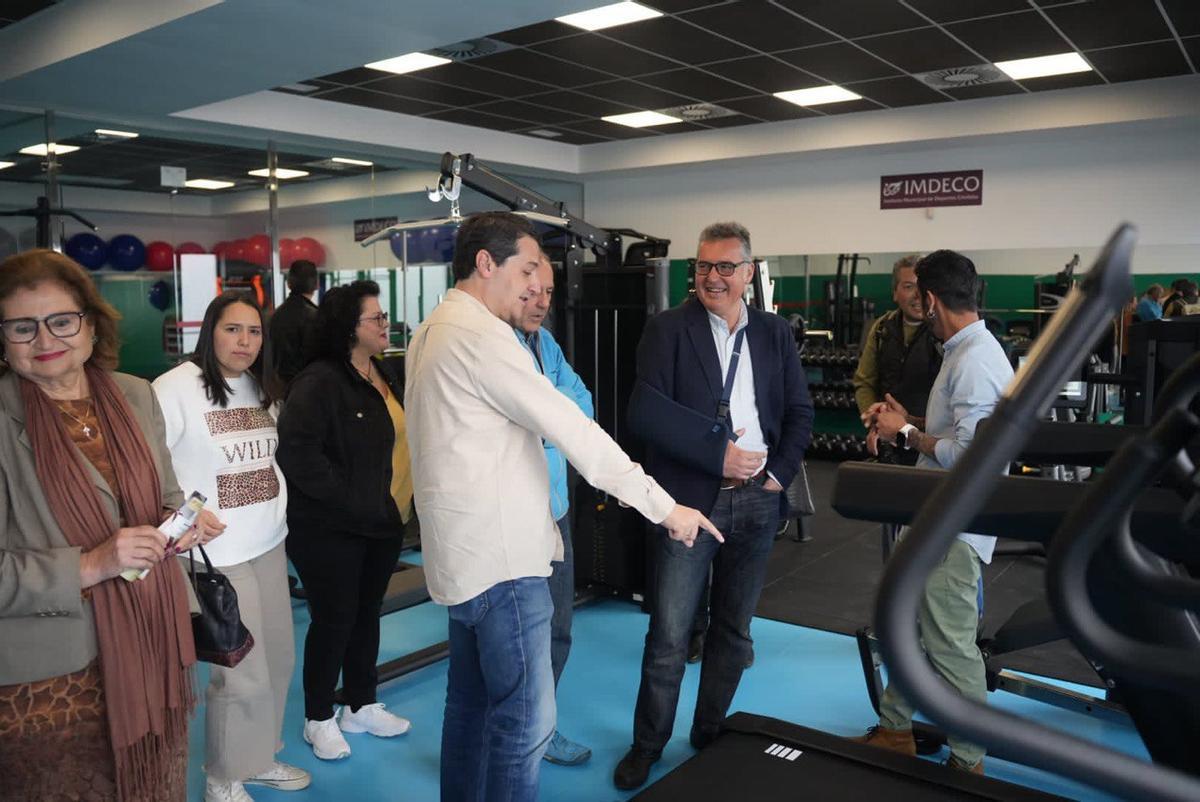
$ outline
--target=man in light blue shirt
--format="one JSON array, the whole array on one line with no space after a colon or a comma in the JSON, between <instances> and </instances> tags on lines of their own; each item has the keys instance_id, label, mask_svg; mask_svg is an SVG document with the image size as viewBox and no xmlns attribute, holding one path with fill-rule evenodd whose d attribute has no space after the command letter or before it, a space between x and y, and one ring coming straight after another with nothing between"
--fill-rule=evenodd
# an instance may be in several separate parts
<instances>
[{"instance_id":1,"label":"man in light blue shirt","mask_svg":"<svg viewBox=\"0 0 1200 802\"><path fill-rule=\"evenodd\" d=\"M1161 301L1166 291L1162 285L1155 283L1148 287L1135 309L1135 319L1140 322L1147 322L1160 319L1164 316Z\"/></svg>"},{"instance_id":2,"label":"man in light blue shirt","mask_svg":"<svg viewBox=\"0 0 1200 802\"><path fill-rule=\"evenodd\" d=\"M953 251L939 250L923 258L915 269L925 315L933 334L944 343L943 363L931 389L924 418L911 415L890 395L864 413L864 422L875 429L880 440L920 452L916 467L949 470L970 445L978 422L990 415L1013 374L1009 360L978 314L976 298L978 279L972 261ZM991 563L996 537L961 532L927 582L919 618L922 641L930 661L944 678L965 696L986 703L987 691L984 661L976 643L980 599L978 591L982 563ZM860 741L909 754L916 754L911 729L913 707L890 685L880 700L880 721ZM947 738L951 749L948 765L982 775L984 748L952 734Z\"/></svg>"},{"instance_id":3,"label":"man in light blue shirt","mask_svg":"<svg viewBox=\"0 0 1200 802\"><path fill-rule=\"evenodd\" d=\"M549 474L551 510L562 538L562 561L552 561L549 587L553 605L551 624L551 661L554 682L556 689L572 644L571 632L574 597L574 570L566 460L562 453L548 441L543 441ZM537 368L561 392L573 401L587 416L595 418L591 393L566 360L561 348L549 331L541 327L549 311L554 282L553 269L543 253L537 275L542 291L524 299L519 329L514 329L519 341L529 352ZM590 749L561 735L556 727L544 757L547 761L561 765L577 765L589 760Z\"/></svg>"}]
</instances>

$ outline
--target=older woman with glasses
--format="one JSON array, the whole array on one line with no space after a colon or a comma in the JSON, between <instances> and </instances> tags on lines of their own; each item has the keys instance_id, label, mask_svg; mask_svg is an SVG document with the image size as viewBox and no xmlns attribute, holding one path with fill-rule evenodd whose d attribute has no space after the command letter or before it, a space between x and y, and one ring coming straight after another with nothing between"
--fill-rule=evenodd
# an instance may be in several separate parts
<instances>
[{"instance_id":1,"label":"older woman with glasses","mask_svg":"<svg viewBox=\"0 0 1200 802\"><path fill-rule=\"evenodd\" d=\"M193 702L190 668L195 661L186 583L177 561L165 558L175 549L156 528L183 500L164 441L162 416L148 382L114 372L118 350L117 315L79 265L50 250L33 250L0 262L0 595L0 799L182 800L186 799L187 725ZM207 511L176 545L186 548L213 538L224 527ZM122 578L149 570L141 581Z\"/></svg>"},{"instance_id":2,"label":"older woman with glasses","mask_svg":"<svg viewBox=\"0 0 1200 802\"><path fill-rule=\"evenodd\" d=\"M400 383L376 358L389 344L388 318L379 304L379 287L374 281L359 281L328 291L319 306L315 329L316 359L297 376L288 392L278 424L279 448L276 457L287 481L288 500L286 549L306 589L311 619L304 650L305 737L319 759L332 760L348 757L350 748L342 733L368 733L387 738L408 731L410 722L385 710L376 700L379 618L382 600L401 549L404 525L412 514L413 492ZM343 680L345 709L338 720L333 704L339 671Z\"/></svg>"}]
</instances>

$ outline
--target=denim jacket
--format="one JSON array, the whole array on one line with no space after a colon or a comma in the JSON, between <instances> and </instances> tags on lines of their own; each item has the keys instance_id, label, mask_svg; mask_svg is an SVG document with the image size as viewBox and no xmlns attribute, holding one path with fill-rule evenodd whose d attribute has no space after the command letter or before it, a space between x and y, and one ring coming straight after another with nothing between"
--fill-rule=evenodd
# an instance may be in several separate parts
<instances>
[{"instance_id":1,"label":"denim jacket","mask_svg":"<svg viewBox=\"0 0 1200 802\"><path fill-rule=\"evenodd\" d=\"M518 340L534 358L535 365L559 391L572 400L589 417L594 418L594 408L591 393L578 375L566 361L562 349L548 330L542 327L536 332L529 335L514 329ZM569 502L567 483L566 460L560 451L549 442L543 441L549 474L552 515L557 522L568 512Z\"/></svg>"}]
</instances>

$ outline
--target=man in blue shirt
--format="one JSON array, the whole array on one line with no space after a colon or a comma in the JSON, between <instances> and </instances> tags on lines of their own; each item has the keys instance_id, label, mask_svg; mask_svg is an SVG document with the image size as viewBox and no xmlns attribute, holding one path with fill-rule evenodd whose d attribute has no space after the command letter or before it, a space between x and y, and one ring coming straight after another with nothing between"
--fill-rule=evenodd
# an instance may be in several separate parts
<instances>
[{"instance_id":1,"label":"man in blue shirt","mask_svg":"<svg viewBox=\"0 0 1200 802\"><path fill-rule=\"evenodd\" d=\"M1165 291L1161 284L1154 283L1149 286L1136 307L1135 314L1136 321L1145 322L1161 319L1163 315L1161 301Z\"/></svg>"},{"instance_id":2,"label":"man in blue shirt","mask_svg":"<svg viewBox=\"0 0 1200 802\"><path fill-rule=\"evenodd\" d=\"M554 682L556 689L572 644L571 632L574 597L574 566L570 519L566 460L562 453L548 441L543 441L549 473L551 508L562 538L563 552L561 561L552 561L549 587L553 605L551 624L551 661ZM519 328L515 329L518 339L530 353L539 371L561 392L573 401L588 417L595 417L591 393L566 360L561 348L548 330L542 327L550 307L554 281L553 269L543 253L537 275L542 292L524 298ZM547 761L562 765L577 765L589 760L592 750L562 736L556 728L544 757Z\"/></svg>"},{"instance_id":3,"label":"man in blue shirt","mask_svg":"<svg viewBox=\"0 0 1200 802\"><path fill-rule=\"evenodd\" d=\"M923 418L910 414L890 394L863 414L864 423L876 432L879 440L919 452L917 467L947 470L967 450L979 421L990 415L1013 374L1010 361L979 315L976 303L978 280L972 261L953 251L939 250L921 259L915 270L925 317L934 336L943 342L943 362L930 391ZM964 696L986 703L987 690L984 660L976 644L980 605L979 586L982 563L990 563L997 538L961 532L927 582L919 616L921 639L928 657L940 674ZM880 701L880 722L858 741L912 755L916 753L911 729L914 709L890 684ZM983 747L950 733L948 766L983 775Z\"/></svg>"}]
</instances>

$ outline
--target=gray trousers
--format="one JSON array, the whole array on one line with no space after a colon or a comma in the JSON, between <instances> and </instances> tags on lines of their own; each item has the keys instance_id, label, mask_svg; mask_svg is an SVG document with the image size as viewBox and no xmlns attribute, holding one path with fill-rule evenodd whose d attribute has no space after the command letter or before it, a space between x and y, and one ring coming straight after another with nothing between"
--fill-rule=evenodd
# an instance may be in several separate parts
<instances>
[{"instance_id":1,"label":"gray trousers","mask_svg":"<svg viewBox=\"0 0 1200 802\"><path fill-rule=\"evenodd\" d=\"M926 654L937 671L964 696L986 704L987 692L984 660L976 644L979 619L978 589L981 567L979 557L969 544L956 539L940 564L934 569L927 583L919 614L919 631ZM911 729L914 708L890 683L880 701L880 725L895 730ZM965 767L974 767L984 756L984 747L949 733L948 740L952 756Z\"/></svg>"},{"instance_id":2,"label":"gray trousers","mask_svg":"<svg viewBox=\"0 0 1200 802\"><path fill-rule=\"evenodd\" d=\"M293 624L284 545L280 544L269 552L245 563L218 568L227 576L237 593L241 619L256 641L254 647L235 668L211 665L206 710L206 774L215 780L227 782L245 780L269 769L282 745L281 735L286 699L295 661Z\"/></svg>"}]
</instances>

